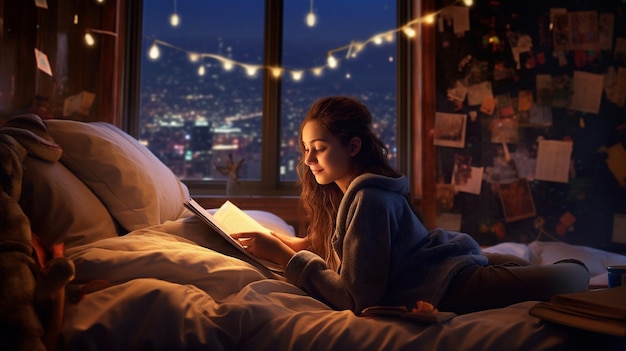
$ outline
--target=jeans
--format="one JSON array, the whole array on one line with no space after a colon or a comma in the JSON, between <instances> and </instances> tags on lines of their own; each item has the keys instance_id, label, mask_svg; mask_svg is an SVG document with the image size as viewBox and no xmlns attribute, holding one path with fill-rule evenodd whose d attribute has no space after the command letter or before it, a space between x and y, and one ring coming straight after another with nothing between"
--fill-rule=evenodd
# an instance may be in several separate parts
<instances>
[{"instance_id":1,"label":"jeans","mask_svg":"<svg viewBox=\"0 0 626 351\"><path fill-rule=\"evenodd\" d=\"M437 308L442 311L451 311L459 314L463 314L488 309L504 307L515 303L532 300L541 301L548 301L552 295L580 291L588 289L589 285L590 274L583 262L573 259L565 260L545 265L533 265L526 261L513 255L497 254L485 254L489 259L489 264L485 266L472 265L461 270L454 276L447 290Z\"/></svg>"}]
</instances>

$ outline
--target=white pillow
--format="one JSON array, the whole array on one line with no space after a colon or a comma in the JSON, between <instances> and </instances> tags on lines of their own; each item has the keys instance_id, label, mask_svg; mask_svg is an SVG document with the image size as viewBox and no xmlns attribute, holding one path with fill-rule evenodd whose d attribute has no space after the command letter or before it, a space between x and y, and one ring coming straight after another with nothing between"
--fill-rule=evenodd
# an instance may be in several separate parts
<instances>
[{"instance_id":1,"label":"white pillow","mask_svg":"<svg viewBox=\"0 0 626 351\"><path fill-rule=\"evenodd\" d=\"M29 219L33 233L43 239L48 245L63 242L66 249L72 247L97 241L101 239L118 236L118 229L114 220L103 204L89 188L83 183L60 162L48 162L28 155L24 162L24 170L21 196L19 202L24 212Z\"/></svg>"},{"instance_id":2,"label":"white pillow","mask_svg":"<svg viewBox=\"0 0 626 351\"><path fill-rule=\"evenodd\" d=\"M606 273L606 267L610 265L626 264L626 256L611 252L586 246L569 244L561 242L549 242L533 241L528 246L537 256L541 258L541 264L550 264L560 260L573 258L584 262L589 270L592 277Z\"/></svg>"},{"instance_id":3,"label":"white pillow","mask_svg":"<svg viewBox=\"0 0 626 351\"><path fill-rule=\"evenodd\" d=\"M130 231L158 224L190 215L189 211L184 208L183 201L190 196L187 187L148 149L134 138L112 124L104 122L93 122L89 123L67 120L53 120L44 121L51 136L63 149L61 162L77 176L98 196L121 226Z\"/></svg>"}]
</instances>

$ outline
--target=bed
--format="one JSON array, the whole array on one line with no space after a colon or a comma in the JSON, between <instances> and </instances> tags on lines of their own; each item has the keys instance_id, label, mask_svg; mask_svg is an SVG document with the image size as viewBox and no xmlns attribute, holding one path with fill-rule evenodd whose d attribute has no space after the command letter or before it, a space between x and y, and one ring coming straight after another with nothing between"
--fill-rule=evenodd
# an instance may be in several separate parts
<instances>
[{"instance_id":1,"label":"bed","mask_svg":"<svg viewBox=\"0 0 626 351\"><path fill-rule=\"evenodd\" d=\"M189 195L188 189L144 146L115 126L101 122L84 123L65 120L45 120L45 132L64 150L59 161L49 162L30 155L25 158L20 205L31 221L32 231L49 244L63 241L66 255L75 263L76 275L69 288L82 292L79 300L66 303L63 315L62 340L64 350L463 350L574 350L593 345L594 349L609 349L625 345L622 340L572 329L544 322L527 314L534 301L458 316L446 323L429 325L400 319L358 316L351 312L333 310L287 282L274 278L269 271L250 262L216 233L184 208L183 202ZM548 264L564 257L577 257L588 265L593 276L592 285L606 285L605 267L609 264L626 264L626 256L590 248L555 242L535 242L530 244L505 243L490 247L486 251L511 253L540 264ZM270 229L288 235L294 235L294 228L268 210L245 211Z\"/></svg>"}]
</instances>

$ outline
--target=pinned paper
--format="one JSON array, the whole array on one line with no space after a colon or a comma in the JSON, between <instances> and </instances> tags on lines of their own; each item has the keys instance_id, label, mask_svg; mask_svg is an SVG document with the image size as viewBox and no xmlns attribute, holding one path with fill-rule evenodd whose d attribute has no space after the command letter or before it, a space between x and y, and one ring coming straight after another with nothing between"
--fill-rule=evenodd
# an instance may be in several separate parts
<instances>
[{"instance_id":1,"label":"pinned paper","mask_svg":"<svg viewBox=\"0 0 626 351\"><path fill-rule=\"evenodd\" d=\"M550 11L551 20L553 36L554 50L558 51L569 50L569 17L568 19L567 9L563 8L552 8Z\"/></svg>"},{"instance_id":2,"label":"pinned paper","mask_svg":"<svg viewBox=\"0 0 626 351\"><path fill-rule=\"evenodd\" d=\"M466 180L463 184L459 184L455 185L455 190L458 192L464 192L479 195L481 192L483 175L484 171L484 167L470 167L470 175L466 179Z\"/></svg>"},{"instance_id":3,"label":"pinned paper","mask_svg":"<svg viewBox=\"0 0 626 351\"><path fill-rule=\"evenodd\" d=\"M614 17L615 17L613 13L600 13L598 16L598 45L600 50L611 50L613 42L614 22Z\"/></svg>"},{"instance_id":4,"label":"pinned paper","mask_svg":"<svg viewBox=\"0 0 626 351\"><path fill-rule=\"evenodd\" d=\"M599 110L600 106L604 83L603 80L604 78L602 74L597 74L580 71L574 71L573 78L573 93L570 106L570 109L585 112L597 114Z\"/></svg>"},{"instance_id":5,"label":"pinned paper","mask_svg":"<svg viewBox=\"0 0 626 351\"><path fill-rule=\"evenodd\" d=\"M454 6L452 9L452 14L454 26L454 34L462 34L470 30L470 26L469 7L463 6Z\"/></svg>"},{"instance_id":6,"label":"pinned paper","mask_svg":"<svg viewBox=\"0 0 626 351\"><path fill-rule=\"evenodd\" d=\"M626 244L626 214L614 214L612 239L612 242Z\"/></svg>"},{"instance_id":7,"label":"pinned paper","mask_svg":"<svg viewBox=\"0 0 626 351\"><path fill-rule=\"evenodd\" d=\"M517 143L519 137L518 124L518 120L515 118L493 118L490 124L491 134L491 142L496 143Z\"/></svg>"},{"instance_id":8,"label":"pinned paper","mask_svg":"<svg viewBox=\"0 0 626 351\"><path fill-rule=\"evenodd\" d=\"M35 5L40 8L47 9L48 9L47 0L35 0Z\"/></svg>"},{"instance_id":9,"label":"pinned paper","mask_svg":"<svg viewBox=\"0 0 626 351\"><path fill-rule=\"evenodd\" d=\"M596 11L578 11L569 13L570 44L569 49L572 50L598 50L598 15Z\"/></svg>"},{"instance_id":10,"label":"pinned paper","mask_svg":"<svg viewBox=\"0 0 626 351\"><path fill-rule=\"evenodd\" d=\"M518 111L528 111L532 108L533 104L533 92L530 90L520 90L518 94Z\"/></svg>"},{"instance_id":11,"label":"pinned paper","mask_svg":"<svg viewBox=\"0 0 626 351\"><path fill-rule=\"evenodd\" d=\"M434 128L434 145L443 146L462 148L465 146L465 140L467 117L465 114L456 114L437 112L435 117Z\"/></svg>"},{"instance_id":12,"label":"pinned paper","mask_svg":"<svg viewBox=\"0 0 626 351\"><path fill-rule=\"evenodd\" d=\"M487 97L493 97L492 86L490 81L486 81L481 83L472 85L468 87L468 94L467 96L468 100L468 104L471 106L481 105Z\"/></svg>"},{"instance_id":13,"label":"pinned paper","mask_svg":"<svg viewBox=\"0 0 626 351\"><path fill-rule=\"evenodd\" d=\"M616 144L606 149L607 154L608 156L606 160L608 168L611 171L618 182L619 186L623 187L626 186L626 151L621 143L616 143Z\"/></svg>"},{"instance_id":14,"label":"pinned paper","mask_svg":"<svg viewBox=\"0 0 626 351\"><path fill-rule=\"evenodd\" d=\"M538 150L535 174L535 179L549 181L567 183L570 168L571 156L573 149L573 143L569 141L547 140L540 140L538 144Z\"/></svg>"},{"instance_id":15,"label":"pinned paper","mask_svg":"<svg viewBox=\"0 0 626 351\"><path fill-rule=\"evenodd\" d=\"M526 179L519 179L510 183L503 183L499 184L499 193L506 223L532 217L536 215L534 200L528 183Z\"/></svg>"},{"instance_id":16,"label":"pinned paper","mask_svg":"<svg viewBox=\"0 0 626 351\"><path fill-rule=\"evenodd\" d=\"M51 76L53 75L52 72L51 67L48 60L47 55L37 49L34 49L35 56L37 67L38 69Z\"/></svg>"}]
</instances>

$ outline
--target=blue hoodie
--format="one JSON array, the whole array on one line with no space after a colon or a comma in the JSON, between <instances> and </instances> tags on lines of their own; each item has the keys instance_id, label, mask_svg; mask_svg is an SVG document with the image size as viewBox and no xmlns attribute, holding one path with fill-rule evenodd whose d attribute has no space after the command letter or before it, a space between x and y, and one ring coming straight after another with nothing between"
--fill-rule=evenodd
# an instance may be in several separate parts
<instances>
[{"instance_id":1,"label":"blue hoodie","mask_svg":"<svg viewBox=\"0 0 626 351\"><path fill-rule=\"evenodd\" d=\"M335 231L332 239L333 247L341 263L338 271L329 269L322 258L307 250L298 251L286 265L285 276L290 282L337 310L349 309L357 313L367 307L375 305L404 305L411 309L419 299L437 306L445 292L454 274L468 265L486 265L489 261L481 252L479 244L467 234L448 231L438 228L430 232L421 223L404 196L408 191L408 181L405 177L393 178L371 174L363 174L352 181L342 199L338 212Z\"/></svg>"}]
</instances>

